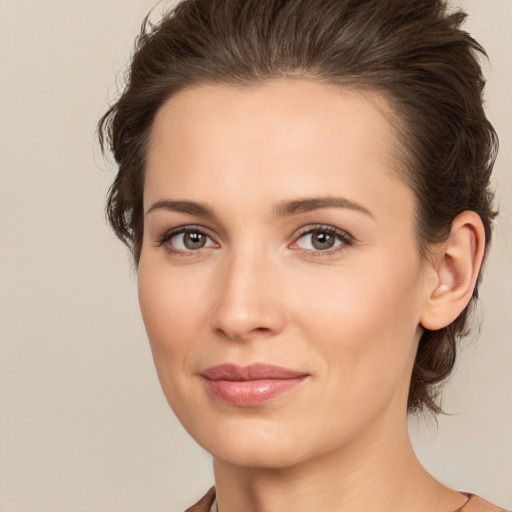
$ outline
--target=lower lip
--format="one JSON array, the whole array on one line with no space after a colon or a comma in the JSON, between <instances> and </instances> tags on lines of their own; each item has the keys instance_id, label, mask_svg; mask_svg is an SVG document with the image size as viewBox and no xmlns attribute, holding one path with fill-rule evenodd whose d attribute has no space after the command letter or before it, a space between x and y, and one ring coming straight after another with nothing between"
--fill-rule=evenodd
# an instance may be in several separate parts
<instances>
[{"instance_id":1,"label":"lower lip","mask_svg":"<svg viewBox=\"0 0 512 512\"><path fill-rule=\"evenodd\" d=\"M216 380L206 380L207 389L214 397L227 404L243 407L253 407L262 404L294 389L304 381L306 376L286 379L264 379L244 381Z\"/></svg>"}]
</instances>

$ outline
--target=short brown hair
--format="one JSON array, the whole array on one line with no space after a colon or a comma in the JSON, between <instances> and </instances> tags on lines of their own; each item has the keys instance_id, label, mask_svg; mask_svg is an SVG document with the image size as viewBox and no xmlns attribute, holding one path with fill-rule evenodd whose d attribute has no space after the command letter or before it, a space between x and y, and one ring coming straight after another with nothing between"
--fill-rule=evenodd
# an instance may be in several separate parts
<instances>
[{"instance_id":1,"label":"short brown hair","mask_svg":"<svg viewBox=\"0 0 512 512\"><path fill-rule=\"evenodd\" d=\"M415 193L417 205L416 219L418 246L423 257L431 245L446 239L454 218L463 211L472 210L481 217L489 245L494 215L490 177L498 146L497 135L484 113L482 96L485 81L477 58L486 52L461 26L466 16L462 10L450 12L443 0L183 0L154 26L145 19L128 72L125 90L100 121L99 134L102 147L109 146L119 167L118 173L108 195L107 214L110 223L119 238L130 247L137 265L140 256L143 231L143 186L146 149L154 117L166 100L184 88L199 84L248 85L274 78L303 77L325 83L374 90L384 94L394 109L404 167L403 177ZM469 310L479 294L476 285L471 303L451 325L437 331L426 330L422 335L412 375L407 410L442 412L438 401L439 385L451 372L454 365L458 340L465 335Z\"/></svg>"}]
</instances>

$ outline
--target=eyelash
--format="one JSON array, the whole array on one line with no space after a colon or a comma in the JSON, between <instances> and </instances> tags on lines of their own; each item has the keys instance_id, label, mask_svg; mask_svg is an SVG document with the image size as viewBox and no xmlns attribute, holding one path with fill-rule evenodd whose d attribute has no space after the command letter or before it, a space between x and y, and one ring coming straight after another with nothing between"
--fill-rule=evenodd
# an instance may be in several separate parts
<instances>
[{"instance_id":1,"label":"eyelash","mask_svg":"<svg viewBox=\"0 0 512 512\"><path fill-rule=\"evenodd\" d=\"M198 250L191 250L185 251L178 249L174 248L170 245L166 245L173 237L181 234L192 233L197 233L210 239L212 239L205 231L198 226L190 225L186 225L188 226L183 226L172 229L164 233L162 237L157 241L156 246L160 247L165 245L165 248L168 253L182 257L192 257L197 256Z\"/></svg>"},{"instance_id":2,"label":"eyelash","mask_svg":"<svg viewBox=\"0 0 512 512\"><path fill-rule=\"evenodd\" d=\"M342 252L354 244L354 238L347 232L333 226L320 224L308 228L299 233L292 245L296 245L299 240L307 235L311 235L316 232L328 234L332 236L341 242L340 245L331 249L323 250L314 250L297 248L293 250L301 251L309 256L317 257L330 256Z\"/></svg>"},{"instance_id":3,"label":"eyelash","mask_svg":"<svg viewBox=\"0 0 512 512\"><path fill-rule=\"evenodd\" d=\"M308 228L301 232L296 236L292 245L296 245L299 240L307 235L311 235L316 232L323 233L333 236L342 243L332 249L322 250L315 250L296 248L293 250L298 250L309 256L319 257L328 256L342 252L354 244L354 239L349 233L329 225L321 225L320 224ZM200 226L189 225L175 228L168 231L157 241L156 246L160 247L165 245L175 236L188 233L196 233L213 240ZM168 245L165 248L168 253L182 257L195 257L201 249L184 251Z\"/></svg>"}]
</instances>

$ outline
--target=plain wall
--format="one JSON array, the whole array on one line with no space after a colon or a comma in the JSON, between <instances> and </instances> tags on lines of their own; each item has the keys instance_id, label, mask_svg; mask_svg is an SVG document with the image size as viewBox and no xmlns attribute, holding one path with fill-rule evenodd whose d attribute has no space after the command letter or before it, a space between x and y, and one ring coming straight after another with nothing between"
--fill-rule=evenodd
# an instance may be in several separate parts
<instances>
[{"instance_id":1,"label":"plain wall","mask_svg":"<svg viewBox=\"0 0 512 512\"><path fill-rule=\"evenodd\" d=\"M103 217L103 201L115 170L100 157L94 133L96 121L116 92L116 77L127 59L144 14L153 6L153 0L0 0L0 146L2 165L0 173L1 269L0 305L2 333L0 348L0 512L116 512L180 510L203 494L212 482L210 457L195 445L171 414L159 387L137 305L135 277L126 251L108 230ZM438 428L431 422L411 422L417 453L434 474L457 489L474 491L503 506L512 507L512 170L512 30L512 0L460 0L471 16L466 26L487 49L492 63L487 67L489 114L502 139L495 177L501 211L481 293L482 330L479 340L465 345L457 372L446 389L444 405L455 415L439 417Z\"/></svg>"}]
</instances>

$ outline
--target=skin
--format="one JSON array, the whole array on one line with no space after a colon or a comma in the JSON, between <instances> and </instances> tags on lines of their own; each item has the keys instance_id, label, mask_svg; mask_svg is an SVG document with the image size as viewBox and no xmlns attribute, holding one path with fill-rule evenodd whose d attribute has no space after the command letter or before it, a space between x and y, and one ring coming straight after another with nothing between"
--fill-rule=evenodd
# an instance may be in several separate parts
<instances>
[{"instance_id":1,"label":"skin","mask_svg":"<svg viewBox=\"0 0 512 512\"><path fill-rule=\"evenodd\" d=\"M282 79L244 88L202 85L178 93L163 106L155 118L148 151L144 196L144 236L138 274L139 300L160 382L171 408L194 439L213 455L220 512L251 511L424 511L454 512L467 498L435 481L416 460L407 431L407 399L410 377L422 327L439 328L453 320L468 301L482 257L483 235L476 215L467 212L457 220L451 238L426 262L419 257L414 226L415 196L400 178L395 136L388 120L391 113L384 99L375 94L335 88L305 80ZM220 402L209 393L200 372L209 367L228 362L243 366L256 362L276 364L308 375L298 387L257 407L238 407ZM342 203L283 213L283 205L308 198L344 198ZM204 247L187 246L183 233L165 237L169 230L182 227L203 233ZM319 246L315 237L325 235L325 226L339 230L331 250ZM176 211L168 201L187 201L204 205L211 211Z\"/></svg>"}]
</instances>

